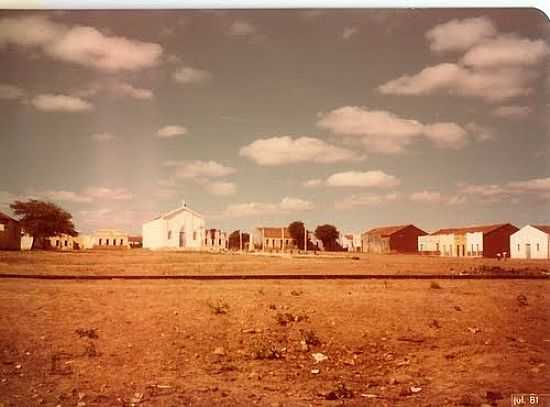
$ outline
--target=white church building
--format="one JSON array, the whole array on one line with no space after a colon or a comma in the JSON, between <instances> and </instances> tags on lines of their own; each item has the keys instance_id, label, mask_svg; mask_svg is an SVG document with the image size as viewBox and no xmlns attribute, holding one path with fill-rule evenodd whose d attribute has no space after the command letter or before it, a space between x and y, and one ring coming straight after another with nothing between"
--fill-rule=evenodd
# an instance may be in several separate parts
<instances>
[{"instance_id":1,"label":"white church building","mask_svg":"<svg viewBox=\"0 0 550 407\"><path fill-rule=\"evenodd\" d=\"M511 257L513 258L526 259L550 259L550 225L526 225L510 236L510 243Z\"/></svg>"},{"instance_id":2,"label":"white church building","mask_svg":"<svg viewBox=\"0 0 550 407\"><path fill-rule=\"evenodd\" d=\"M143 244L143 248L156 249L165 249L169 248L178 249L193 249L198 250L202 247L205 237L205 221L203 216L187 207L185 200L180 207L156 218L143 224L142 228Z\"/></svg>"}]
</instances>

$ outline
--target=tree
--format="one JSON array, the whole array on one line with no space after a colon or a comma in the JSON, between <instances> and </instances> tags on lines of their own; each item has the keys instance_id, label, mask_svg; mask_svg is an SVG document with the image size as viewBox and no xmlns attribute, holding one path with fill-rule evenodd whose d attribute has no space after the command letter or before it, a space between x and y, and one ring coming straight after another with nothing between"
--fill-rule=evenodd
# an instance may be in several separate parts
<instances>
[{"instance_id":1,"label":"tree","mask_svg":"<svg viewBox=\"0 0 550 407\"><path fill-rule=\"evenodd\" d=\"M240 230L234 230L229 236L228 241L228 245L229 249L234 250L239 250L241 246L240 245L241 241L239 240L241 239L240 234ZM250 237L249 233L242 233L242 247L244 250L246 243L250 242Z\"/></svg>"},{"instance_id":2,"label":"tree","mask_svg":"<svg viewBox=\"0 0 550 407\"><path fill-rule=\"evenodd\" d=\"M327 251L338 251L342 250L341 245L336 241L339 237L339 233L336 227L332 225L326 224L325 225L321 225L316 228L314 233L317 239L319 239L323 244L324 249Z\"/></svg>"},{"instance_id":3,"label":"tree","mask_svg":"<svg viewBox=\"0 0 550 407\"><path fill-rule=\"evenodd\" d=\"M41 248L45 248L45 240L47 237L65 234L72 236L77 236L78 234L75 229L72 219L72 215L63 209L53 203L34 199L31 199L25 202L17 200L10 205L16 217L20 217L19 221L23 230L33 237L32 249Z\"/></svg>"},{"instance_id":4,"label":"tree","mask_svg":"<svg viewBox=\"0 0 550 407\"><path fill-rule=\"evenodd\" d=\"M295 242L297 246L300 250L304 250L304 242L305 226L303 222L299 221L295 221L289 224L288 229L290 236Z\"/></svg>"}]
</instances>

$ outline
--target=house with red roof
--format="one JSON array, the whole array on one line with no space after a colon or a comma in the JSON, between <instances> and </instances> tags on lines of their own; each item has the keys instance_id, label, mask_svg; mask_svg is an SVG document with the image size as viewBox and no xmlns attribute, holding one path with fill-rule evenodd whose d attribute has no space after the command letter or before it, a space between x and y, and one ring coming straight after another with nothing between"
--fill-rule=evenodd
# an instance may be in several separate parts
<instances>
[{"instance_id":1,"label":"house with red roof","mask_svg":"<svg viewBox=\"0 0 550 407\"><path fill-rule=\"evenodd\" d=\"M411 224L406 225L388 226L374 228L363 233L361 237L362 252L373 253L414 253L418 252L418 238L427 234L426 232Z\"/></svg>"},{"instance_id":2,"label":"house with red roof","mask_svg":"<svg viewBox=\"0 0 550 407\"><path fill-rule=\"evenodd\" d=\"M510 240L511 258L527 259L550 259L550 225L527 225L511 235Z\"/></svg>"}]
</instances>

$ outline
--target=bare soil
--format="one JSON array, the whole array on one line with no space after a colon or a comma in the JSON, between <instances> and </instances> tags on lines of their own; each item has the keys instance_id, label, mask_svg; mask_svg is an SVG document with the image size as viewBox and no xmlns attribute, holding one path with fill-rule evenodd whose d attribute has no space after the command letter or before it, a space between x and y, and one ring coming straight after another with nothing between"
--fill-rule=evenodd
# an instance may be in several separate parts
<instances>
[{"instance_id":1,"label":"bare soil","mask_svg":"<svg viewBox=\"0 0 550 407\"><path fill-rule=\"evenodd\" d=\"M487 405L509 406L511 393L550 393L550 304L548 280L332 281L133 281L113 280L91 281L52 281L0 279L0 406L336 406L474 406ZM46 273L133 274L192 273L254 273L373 272L404 273L457 272L494 261L429 258L417 256L361 256L360 260L341 258L294 259L286 258L176 253L152 253L140 250L123 252L39 253L0 253L0 273ZM548 268L548 262L507 262L507 269ZM315 362L316 353L326 356L326 360Z\"/></svg>"}]
</instances>

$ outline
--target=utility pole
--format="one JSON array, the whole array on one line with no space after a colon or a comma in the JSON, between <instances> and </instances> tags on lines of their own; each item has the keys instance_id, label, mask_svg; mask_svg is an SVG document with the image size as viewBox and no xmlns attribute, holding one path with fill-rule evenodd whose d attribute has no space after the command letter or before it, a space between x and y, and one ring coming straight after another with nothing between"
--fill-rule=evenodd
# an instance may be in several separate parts
<instances>
[{"instance_id":1,"label":"utility pole","mask_svg":"<svg viewBox=\"0 0 550 407\"><path fill-rule=\"evenodd\" d=\"M262 252L266 251L265 250L265 230L262 226Z\"/></svg>"},{"instance_id":2,"label":"utility pole","mask_svg":"<svg viewBox=\"0 0 550 407\"><path fill-rule=\"evenodd\" d=\"M283 227L281 228L282 234L282 240L281 244L282 248L282 252L284 252L286 247L285 246L285 228Z\"/></svg>"},{"instance_id":3,"label":"utility pole","mask_svg":"<svg viewBox=\"0 0 550 407\"><path fill-rule=\"evenodd\" d=\"M306 255L307 253L307 229L305 223L304 224L304 248Z\"/></svg>"},{"instance_id":4,"label":"utility pole","mask_svg":"<svg viewBox=\"0 0 550 407\"><path fill-rule=\"evenodd\" d=\"M242 242L242 232L239 228L239 249L241 253L243 249Z\"/></svg>"}]
</instances>

